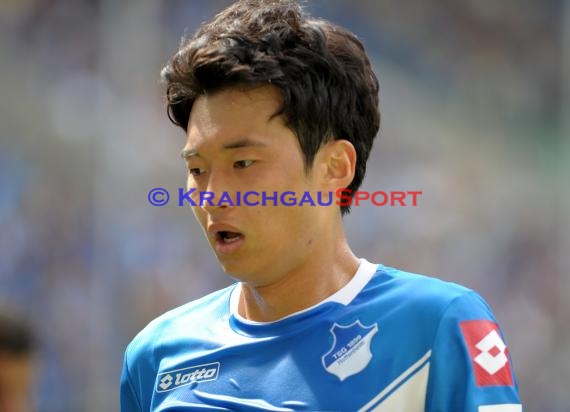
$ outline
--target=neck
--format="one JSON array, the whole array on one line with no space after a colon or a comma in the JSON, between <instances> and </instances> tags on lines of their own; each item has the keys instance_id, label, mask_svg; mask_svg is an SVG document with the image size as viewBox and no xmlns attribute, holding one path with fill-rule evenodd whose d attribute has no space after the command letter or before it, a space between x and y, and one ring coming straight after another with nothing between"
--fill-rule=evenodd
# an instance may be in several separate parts
<instances>
[{"instance_id":1,"label":"neck","mask_svg":"<svg viewBox=\"0 0 570 412\"><path fill-rule=\"evenodd\" d=\"M267 322L274 321L317 304L332 295L346 285L353 277L358 269L359 261L350 249L344 236L344 232L340 234L331 246L317 248L321 253L310 252L306 260L292 270L280 276L277 281L267 285L257 286L244 282L242 286L238 309L240 315L247 319L260 322Z\"/></svg>"}]
</instances>

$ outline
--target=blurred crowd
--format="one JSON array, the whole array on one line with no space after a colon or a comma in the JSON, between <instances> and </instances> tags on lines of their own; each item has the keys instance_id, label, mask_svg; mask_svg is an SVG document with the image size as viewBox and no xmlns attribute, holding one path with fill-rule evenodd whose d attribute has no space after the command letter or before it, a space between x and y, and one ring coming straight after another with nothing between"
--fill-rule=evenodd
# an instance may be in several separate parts
<instances>
[{"instance_id":1,"label":"blurred crowd","mask_svg":"<svg viewBox=\"0 0 570 412\"><path fill-rule=\"evenodd\" d=\"M219 0L124 0L4 0L0 2L0 294L0 306L13 308L31 321L37 341L38 363L34 394L36 409L42 412L109 411L118 409L118 385L124 347L147 322L161 313L231 282L220 270L188 208L151 206L146 199L150 189L162 186L173 193L184 184L184 166L178 155L184 141L183 133L167 122L159 77L160 69L177 48L181 38L230 2ZM476 289L488 300L504 329L527 411L570 411L570 276L568 272L570 151L566 101L563 62L570 41L562 40L570 30L570 7L562 0L539 1L415 0L410 2L365 0L304 2L312 14L330 19L357 32L374 60L381 85L382 129L370 160L364 190L422 190L417 207L355 207L346 219L349 238L359 257L460 283Z\"/></svg>"}]
</instances>

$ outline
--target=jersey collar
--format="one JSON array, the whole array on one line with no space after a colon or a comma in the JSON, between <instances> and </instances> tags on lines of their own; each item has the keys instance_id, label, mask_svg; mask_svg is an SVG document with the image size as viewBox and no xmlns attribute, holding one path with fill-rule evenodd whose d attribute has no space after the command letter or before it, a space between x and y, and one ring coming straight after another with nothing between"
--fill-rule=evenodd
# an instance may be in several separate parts
<instances>
[{"instance_id":1,"label":"jersey collar","mask_svg":"<svg viewBox=\"0 0 570 412\"><path fill-rule=\"evenodd\" d=\"M368 262L366 259L360 259L360 264L353 278L342 288L324 300L310 307L294 313L275 321L269 322L259 322L246 319L238 313L238 305L242 287L242 283L237 283L231 293L230 300L230 316L236 323L253 327L263 327L285 323L292 318L304 317L308 314L315 311L329 303L336 303L347 307L363 289L377 271L379 265Z\"/></svg>"}]
</instances>

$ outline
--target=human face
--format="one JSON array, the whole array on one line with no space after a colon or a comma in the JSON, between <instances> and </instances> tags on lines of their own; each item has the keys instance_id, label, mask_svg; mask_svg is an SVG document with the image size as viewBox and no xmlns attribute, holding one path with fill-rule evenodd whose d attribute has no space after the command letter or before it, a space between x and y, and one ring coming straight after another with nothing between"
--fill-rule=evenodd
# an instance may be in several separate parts
<instances>
[{"instance_id":1,"label":"human face","mask_svg":"<svg viewBox=\"0 0 570 412\"><path fill-rule=\"evenodd\" d=\"M215 205L223 192L228 192L235 205L237 192L255 191L280 194L286 191L295 192L298 200L306 190L315 194L320 188L316 173L306 172L302 154L297 138L287 126L281 116L274 116L281 106L281 97L278 90L270 85L246 91L233 88L202 96L195 101L189 120L186 146L183 151L188 170L187 188L196 190L194 194L204 191L213 192ZM221 206L200 205L198 197L192 197L198 206L193 206L193 212L204 230L209 242L224 270L232 276L259 286L269 285L306 264L316 246L320 226L325 224L321 207L308 205L296 206L273 205L271 200L263 207L260 194L258 206L235 206L225 204Z\"/></svg>"},{"instance_id":2,"label":"human face","mask_svg":"<svg viewBox=\"0 0 570 412\"><path fill-rule=\"evenodd\" d=\"M0 411L7 412L28 412L32 411L31 395L32 381L34 366L31 355L16 355L0 354Z\"/></svg>"}]
</instances>

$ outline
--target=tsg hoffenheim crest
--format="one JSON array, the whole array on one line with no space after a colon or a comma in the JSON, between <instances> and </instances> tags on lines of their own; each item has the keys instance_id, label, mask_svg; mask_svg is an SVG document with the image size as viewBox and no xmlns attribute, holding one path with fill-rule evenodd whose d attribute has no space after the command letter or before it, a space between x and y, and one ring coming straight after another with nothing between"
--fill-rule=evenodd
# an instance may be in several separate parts
<instances>
[{"instance_id":1,"label":"tsg hoffenheim crest","mask_svg":"<svg viewBox=\"0 0 570 412\"><path fill-rule=\"evenodd\" d=\"M322 356L322 362L325 369L330 373L335 375L342 381L349 377L362 371L369 363L372 358L372 354L370 350L371 340L378 331L378 327L377 323L370 326L365 326L358 320L351 324L346 326L335 323L330 330L333 336L333 343L332 347L326 354Z\"/></svg>"}]
</instances>

